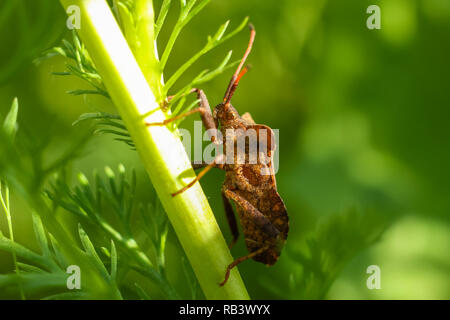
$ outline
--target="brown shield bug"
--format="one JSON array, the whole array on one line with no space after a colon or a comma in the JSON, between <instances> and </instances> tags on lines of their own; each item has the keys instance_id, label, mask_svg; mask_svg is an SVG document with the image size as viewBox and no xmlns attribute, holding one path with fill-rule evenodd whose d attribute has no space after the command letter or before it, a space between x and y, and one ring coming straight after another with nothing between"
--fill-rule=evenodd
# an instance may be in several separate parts
<instances>
[{"instance_id":1,"label":"brown shield bug","mask_svg":"<svg viewBox=\"0 0 450 320\"><path fill-rule=\"evenodd\" d=\"M228 266L225 273L225 278L219 285L224 285L228 279L231 269L245 260L252 259L267 265L273 265L279 257L287 237L289 224L286 208L277 190L273 166L273 152L275 148L273 131L268 126L256 124L248 112L241 117L230 102L241 78L249 70L244 64L251 50L255 36L255 29L250 25L251 34L248 47L240 63L229 84L222 103L218 104L212 113L206 96L202 90L193 88L192 92L198 93L199 107L159 123L147 123L147 126L164 125L178 119L198 112L206 129L210 132L211 142L218 144L223 143L225 153L217 155L210 164L192 165L196 168L205 167L193 181L180 190L171 195L176 196L191 187L205 175L213 167L226 171L226 177L222 187L222 195L227 218L233 237L230 247L237 241L239 233L235 217L230 201L234 201L239 216L249 254L237 259ZM250 130L256 132L258 151L251 149L246 141L239 147L238 139L244 138ZM217 138L217 129L220 125L223 141ZM252 157L258 159L252 163L248 160ZM223 161L229 158L230 152L233 161ZM265 148L267 152L261 152L261 147ZM240 155L244 161L237 161Z\"/></svg>"}]
</instances>

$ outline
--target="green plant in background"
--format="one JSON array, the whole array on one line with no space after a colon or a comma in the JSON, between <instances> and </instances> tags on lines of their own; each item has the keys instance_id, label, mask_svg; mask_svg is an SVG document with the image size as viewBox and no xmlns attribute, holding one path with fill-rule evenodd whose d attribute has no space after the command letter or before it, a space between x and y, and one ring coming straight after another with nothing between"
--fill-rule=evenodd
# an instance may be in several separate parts
<instances>
[{"instance_id":1,"label":"green plant in background","mask_svg":"<svg viewBox=\"0 0 450 320\"><path fill-rule=\"evenodd\" d=\"M11 210L9 189L8 184L0 179L0 201L1 207L4 212L6 216L8 226L9 238L10 243L14 244L14 235L12 223ZM9 139L14 139L17 129L18 100L19 99L15 98L12 104L10 111L7 115L3 124L3 130ZM15 249L10 252L12 253L16 276L20 278L20 270L18 265L17 256ZM19 284L20 295L21 299L25 299L23 288L21 282ZM0 230L0 237L4 237L3 236ZM4 196L3 193L3 188L4 190Z\"/></svg>"},{"instance_id":2,"label":"green plant in background","mask_svg":"<svg viewBox=\"0 0 450 320\"><path fill-rule=\"evenodd\" d=\"M96 113L87 113L80 116L78 120L73 123L74 127L75 126L84 121L89 121L87 120L95 121L95 127L97 128L94 132L94 134L111 134L115 136L115 140L124 142L134 150L135 148L134 144L120 116L118 115L101 112Z\"/></svg>"},{"instance_id":3,"label":"green plant in background","mask_svg":"<svg viewBox=\"0 0 450 320\"><path fill-rule=\"evenodd\" d=\"M0 234L0 248L17 256L22 260L27 262L17 262L17 274L4 275L0 275L0 288L13 297L18 289L22 299L28 298L55 299L83 299L96 298L98 295L88 290L78 290L70 291L67 284L68 276L66 269L69 265L65 255L60 249L57 241L50 233L46 232L41 220L37 214L33 214L33 225L36 237L41 253L34 252L25 247L20 245ZM101 276L101 280L107 284L111 291L110 292L109 298L122 298L118 289L115 284L116 278L116 274L117 256L115 250L114 243L111 244L111 269L110 274L99 257L91 241L80 225L79 230L79 236L82 243L82 248L78 248L89 262L89 267L96 268ZM48 294L51 292L55 294Z\"/></svg>"},{"instance_id":4,"label":"green plant in background","mask_svg":"<svg viewBox=\"0 0 450 320\"><path fill-rule=\"evenodd\" d=\"M64 154L44 167L42 160L45 148L34 149L29 147L33 144L26 135L21 137L21 143L17 143L15 138L18 103L15 99L3 126L0 130L0 153L8 156L0 158L0 171L5 191L1 198L9 222L11 219L9 189L11 189L26 202L33 217L33 226L40 251L40 254L14 242L11 223L9 223L9 238L0 233L0 248L13 254L16 270L15 274L1 275L0 286L5 293L12 297L17 296L23 298L43 298L47 297L62 298L74 297L83 298L91 298L102 297L112 299L121 297L120 293L110 277L105 277L104 266L95 265L94 262L98 262L95 251L87 236L80 226L80 236L83 247L78 247L75 240L66 231L49 204L45 200L42 195L41 188L48 176L66 166L68 162L74 159L80 148L80 144L76 143ZM83 284L90 283L96 285L88 290L72 293L67 292L66 279L66 267L72 264L78 265L83 270Z\"/></svg>"},{"instance_id":5,"label":"green plant in background","mask_svg":"<svg viewBox=\"0 0 450 320\"><path fill-rule=\"evenodd\" d=\"M371 212L361 213L353 209L344 213L334 215L320 222L315 229L309 232L298 247L288 247L287 254L291 264L288 279L285 279L288 290L281 292L278 284L269 281L264 285L268 290L285 299L325 299L330 288L347 263L356 256L379 241L386 230L392 222L392 218Z\"/></svg>"},{"instance_id":6,"label":"green plant in background","mask_svg":"<svg viewBox=\"0 0 450 320\"><path fill-rule=\"evenodd\" d=\"M136 176L133 171L130 182L126 176L125 167L120 165L118 177L111 168L105 167L106 182L98 174L94 174L95 186L91 186L86 176L80 173L78 177L79 185L72 190L59 175L51 185L51 189L46 192L54 204L76 215L78 220L95 227L103 232L107 238L111 239L112 243L117 243L124 255L124 268L133 269L152 280L159 286L167 298L175 299L179 297L166 278L164 270L165 266L165 245L168 228L167 219L159 206L155 202L143 205L137 210L140 215L139 231L146 238L150 239L153 251L153 259L149 258L141 248L133 234L132 223L135 202ZM115 228L106 218L111 211L115 214L119 225L119 229ZM107 256L113 256L110 252L102 248ZM144 292L143 288L140 292Z\"/></svg>"},{"instance_id":7,"label":"green plant in background","mask_svg":"<svg viewBox=\"0 0 450 320\"><path fill-rule=\"evenodd\" d=\"M55 47L50 50L42 57L35 59L34 62L38 64L45 59L51 58L57 55L60 55L76 63L66 63L67 71L63 72L53 72L52 75L65 76L75 76L87 82L94 89L90 90L85 90L79 89L70 91L67 93L76 95L91 94L99 94L109 98L109 96L104 86L103 82L94 65L85 47L81 42L74 30L72 33L72 43L65 39L62 40L62 47Z\"/></svg>"},{"instance_id":8,"label":"green plant in background","mask_svg":"<svg viewBox=\"0 0 450 320\"><path fill-rule=\"evenodd\" d=\"M21 1L3 1L0 4L0 26L5 29L7 25L10 26L12 17L17 23L14 24L14 38L2 38L2 47L6 49L0 51L0 84L3 84L21 69L25 63L39 55L44 50L54 43L58 36L58 31L47 27L53 23L64 23L59 14L59 8L49 1L32 2L28 3Z\"/></svg>"}]
</instances>

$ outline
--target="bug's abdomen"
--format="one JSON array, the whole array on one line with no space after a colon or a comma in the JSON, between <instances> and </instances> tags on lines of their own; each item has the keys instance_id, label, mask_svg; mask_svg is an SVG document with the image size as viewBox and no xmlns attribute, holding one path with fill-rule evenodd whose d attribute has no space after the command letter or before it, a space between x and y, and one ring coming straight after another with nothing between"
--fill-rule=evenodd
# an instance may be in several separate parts
<instances>
[{"instance_id":1,"label":"bug's abdomen","mask_svg":"<svg viewBox=\"0 0 450 320\"><path fill-rule=\"evenodd\" d=\"M236 204L237 209L245 238L246 245L250 253L267 246L268 250L254 257L253 259L268 265L274 264L280 255L285 241L286 241L289 228L289 224L287 212L284 204L276 190L271 190L266 192L265 196L258 199L247 193L242 191L237 191L240 195L248 200L256 209L263 214L270 226L256 222L255 217L248 213L248 208L244 208L240 205ZM277 232L276 234L272 231L274 228Z\"/></svg>"}]
</instances>

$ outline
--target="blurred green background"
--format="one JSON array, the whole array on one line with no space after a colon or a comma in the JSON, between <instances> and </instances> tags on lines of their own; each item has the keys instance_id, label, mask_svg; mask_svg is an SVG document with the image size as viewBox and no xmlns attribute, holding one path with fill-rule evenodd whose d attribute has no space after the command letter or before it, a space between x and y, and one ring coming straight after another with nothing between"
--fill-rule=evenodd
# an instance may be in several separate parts
<instances>
[{"instance_id":1,"label":"blurred green background","mask_svg":"<svg viewBox=\"0 0 450 320\"><path fill-rule=\"evenodd\" d=\"M232 102L239 112L249 111L256 121L280 130L280 168L277 175L278 189L286 204L290 217L290 232L287 247L278 263L270 268L252 261L242 264L239 268L252 298L296 299L316 297L304 293L305 289L297 279L302 267L295 255L307 238L323 225L327 233L322 241L331 241L341 249L358 241L354 234L365 230L348 216L348 212L357 212L369 231L373 216L381 217L389 226L375 245L342 256L336 251L336 280L330 284L327 299L450 299L450 62L450 0L345 0L337 1L315 0L284 0L274 1L252 0L214 0L184 31L168 64L168 75L203 45L207 35L213 33L220 23L230 18L235 26L247 15L258 30L255 45L249 60L253 68L242 81ZM36 65L31 61L66 35L64 12L57 1L32 1L0 0L0 114L3 119L15 95L20 101L19 128L32 133L38 143L49 142L49 155L60 154L69 142L87 133L88 126L72 127L72 123L83 112L114 110L108 100L100 97L68 95L65 91L87 87L74 77L57 77L49 73L64 70L65 59L55 58ZM82 171L88 174L107 165L116 167L119 162L138 170L139 198L144 201L151 186L135 152L106 136L96 136L86 145L82 156L73 163L73 172ZM236 58L242 54L248 40L247 31L241 33L210 53L187 73L186 80L205 68L217 65L229 49L233 49ZM226 238L231 239L220 198L220 185L225 177L221 171L207 174L201 183ZM13 217L17 242L35 247L28 207L13 195ZM203 86L213 106L222 97L230 76L231 70ZM177 239L170 230L168 250L168 267L172 281L182 287L184 280L177 277ZM375 3L381 7L381 30L368 30L366 7ZM378 265L381 269L381 290L369 290L366 285L368 265ZM10 255L0 251L0 274L13 269ZM246 254L242 238L233 250L234 257ZM178 9L176 0L168 20L173 23ZM7 234L6 219L1 215L0 229ZM164 29L161 44L165 43L170 30ZM186 120L182 125L192 130L192 120ZM338 233L332 221L341 226Z\"/></svg>"}]
</instances>

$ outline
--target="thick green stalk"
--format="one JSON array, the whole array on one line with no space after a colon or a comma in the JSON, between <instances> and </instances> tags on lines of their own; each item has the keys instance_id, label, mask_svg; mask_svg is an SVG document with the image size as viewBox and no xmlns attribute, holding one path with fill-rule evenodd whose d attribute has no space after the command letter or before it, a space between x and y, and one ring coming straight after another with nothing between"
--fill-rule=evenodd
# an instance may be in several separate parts
<instances>
[{"instance_id":1,"label":"thick green stalk","mask_svg":"<svg viewBox=\"0 0 450 320\"><path fill-rule=\"evenodd\" d=\"M237 269L234 268L226 285L222 287L218 285L223 279L227 265L232 262L232 257L201 187L198 183L185 192L175 197L170 194L182 188L195 177L190 161L179 138L166 127L146 127L142 115L149 114L144 120L148 122L162 122L166 116L159 108L158 102L137 62L119 28L105 0L60 0L65 8L76 4L81 10L81 28L78 32L104 81L106 87L134 142L144 165L192 266L207 299L249 299L248 294Z\"/></svg>"}]
</instances>

